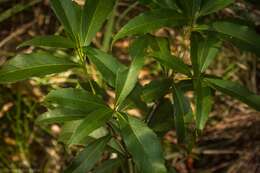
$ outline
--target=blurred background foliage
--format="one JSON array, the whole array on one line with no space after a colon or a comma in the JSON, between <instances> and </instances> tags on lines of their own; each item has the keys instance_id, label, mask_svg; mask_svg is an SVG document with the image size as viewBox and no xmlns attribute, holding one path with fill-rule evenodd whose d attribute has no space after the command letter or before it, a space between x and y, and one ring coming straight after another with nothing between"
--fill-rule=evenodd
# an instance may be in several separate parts
<instances>
[{"instance_id":1,"label":"blurred background foliage","mask_svg":"<svg viewBox=\"0 0 260 173\"><path fill-rule=\"evenodd\" d=\"M70 71L59 75L52 75L41 79L37 78L10 85L0 85L0 172L45 172L50 173L61 172L73 156L76 150L69 151L57 140L60 128L57 124L49 127L40 127L35 122L36 117L46 110L40 104L46 93L55 88L75 85L75 78L82 76L76 71ZM199 140L191 155L187 155L174 145L176 141L175 133L171 130L164 138L164 144L166 148L166 157L180 173L193 172L227 172L231 173L244 172L260 172L260 117L258 113L239 102L217 92L216 103L205 131ZM59 34L63 31L50 8L48 0L0 0L0 65L13 56L21 52L31 52L35 47L20 49L16 48L21 42L37 35ZM241 51L232 45L226 43L221 52L209 70L210 72L228 79L239 81L258 94L260 90L260 62L253 54ZM137 2L133 0L119 0L112 28L107 23L92 42L95 46L109 51L103 40L105 33L115 33L130 19L146 9L145 1ZM260 33L260 4L258 0L237 0L235 4L208 18L212 20L227 18L235 18L248 23L255 27L256 31ZM167 36L173 41L172 51L189 56L187 52L182 52L188 44L179 31L167 28L157 31L154 35ZM126 39L116 43L112 53L116 55L122 63L129 63L127 52L130 40ZM141 82L145 84L157 75L157 67L151 62L140 74ZM65 56L72 53L61 50L50 49L53 53ZM84 0L76 0L81 4ZM147 72L152 70L152 74Z\"/></svg>"}]
</instances>

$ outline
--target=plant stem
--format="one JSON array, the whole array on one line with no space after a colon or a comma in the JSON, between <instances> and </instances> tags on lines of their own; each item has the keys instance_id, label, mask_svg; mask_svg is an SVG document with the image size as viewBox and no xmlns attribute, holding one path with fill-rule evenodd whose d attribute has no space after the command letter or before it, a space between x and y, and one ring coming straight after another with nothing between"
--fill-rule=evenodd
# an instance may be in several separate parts
<instances>
[{"instance_id":1,"label":"plant stem","mask_svg":"<svg viewBox=\"0 0 260 173\"><path fill-rule=\"evenodd\" d=\"M85 54L83 52L81 47L77 47L79 48L76 48L77 55L79 56L81 62L81 66L85 75L85 78L88 82L89 83L93 94L96 95L96 92L93 85L91 79L90 81L90 77L85 63Z\"/></svg>"}]
</instances>

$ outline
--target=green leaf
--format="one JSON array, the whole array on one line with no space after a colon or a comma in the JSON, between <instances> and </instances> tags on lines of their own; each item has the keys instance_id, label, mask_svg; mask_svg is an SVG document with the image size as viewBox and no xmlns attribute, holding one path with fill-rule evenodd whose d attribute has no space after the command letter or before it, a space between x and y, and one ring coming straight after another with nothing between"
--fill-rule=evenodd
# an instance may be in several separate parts
<instances>
[{"instance_id":1,"label":"green leaf","mask_svg":"<svg viewBox=\"0 0 260 173\"><path fill-rule=\"evenodd\" d=\"M167 8L178 11L180 10L177 3L176 4L176 0L152 0L161 7L163 8Z\"/></svg>"},{"instance_id":2,"label":"green leaf","mask_svg":"<svg viewBox=\"0 0 260 173\"><path fill-rule=\"evenodd\" d=\"M163 133L163 134L170 130L174 128L174 117L172 116L173 114L173 106L170 100L168 99L162 99L159 104L152 117L149 121L149 125L154 131L158 133L159 132Z\"/></svg>"},{"instance_id":3,"label":"green leaf","mask_svg":"<svg viewBox=\"0 0 260 173\"><path fill-rule=\"evenodd\" d=\"M151 53L151 56L161 63L163 65L166 67L171 69L175 71L176 72L178 72L184 74L188 76L191 76L191 73L188 65L185 64L181 59L176 57L172 55L166 56L168 57L161 58L157 53L153 53L152 55Z\"/></svg>"},{"instance_id":4,"label":"green leaf","mask_svg":"<svg viewBox=\"0 0 260 173\"><path fill-rule=\"evenodd\" d=\"M172 55L171 56L170 46L168 40L165 38L159 37L155 37L149 36L150 42L150 46L152 50L151 54L150 52L150 56L151 56L161 63L164 66L168 68L172 69L177 72L184 74L188 75L186 76L191 76L191 73L189 67L180 59Z\"/></svg>"},{"instance_id":5,"label":"green leaf","mask_svg":"<svg viewBox=\"0 0 260 173\"><path fill-rule=\"evenodd\" d=\"M233 1L235 0L206 0L203 4L201 9L200 12L200 16L204 16L218 11L235 2Z\"/></svg>"},{"instance_id":6,"label":"green leaf","mask_svg":"<svg viewBox=\"0 0 260 173\"><path fill-rule=\"evenodd\" d=\"M239 84L235 82L220 79L212 78L206 78L204 79L212 88L221 92L237 99L241 101L255 109L259 111L260 111L260 96L250 91L246 88Z\"/></svg>"},{"instance_id":7,"label":"green leaf","mask_svg":"<svg viewBox=\"0 0 260 173\"><path fill-rule=\"evenodd\" d=\"M121 162L120 159L112 159L105 161L98 167L92 172L96 173L114 173L116 169L120 166Z\"/></svg>"},{"instance_id":8,"label":"green leaf","mask_svg":"<svg viewBox=\"0 0 260 173\"><path fill-rule=\"evenodd\" d=\"M81 11L80 7L71 0L50 0L50 1L52 8L56 15L59 20L64 27L65 30L74 41L78 40L79 35L79 31L81 19Z\"/></svg>"},{"instance_id":9,"label":"green leaf","mask_svg":"<svg viewBox=\"0 0 260 173\"><path fill-rule=\"evenodd\" d=\"M209 35L205 37L203 37L198 34L192 34L191 41L191 55L192 63L195 74L195 75L199 75L201 73L205 72L205 71L217 55L219 51L221 43L218 38L217 38L213 35Z\"/></svg>"},{"instance_id":10,"label":"green leaf","mask_svg":"<svg viewBox=\"0 0 260 173\"><path fill-rule=\"evenodd\" d=\"M147 47L147 41L145 38L141 37L134 41L134 42L131 46L129 51L131 56L133 60L129 69L125 70L123 68L123 72L121 74L119 70L119 72L117 77L116 88L116 95L117 105L121 104L134 88L138 79L139 72L143 66L144 65L144 61L145 51Z\"/></svg>"},{"instance_id":11,"label":"green leaf","mask_svg":"<svg viewBox=\"0 0 260 173\"><path fill-rule=\"evenodd\" d=\"M160 142L156 134L141 121L135 118L129 116L127 121L126 119L121 117L119 122L123 138L124 141L128 150L132 156L135 163L137 167L139 172L144 173L166 173L167 171L164 164L164 160Z\"/></svg>"},{"instance_id":12,"label":"green leaf","mask_svg":"<svg viewBox=\"0 0 260 173\"><path fill-rule=\"evenodd\" d=\"M200 79L199 79L195 81L195 83L196 89L195 87L196 94L195 98L196 108L196 125L197 129L202 130L203 130L208 119L209 114L211 111L213 104L213 98L211 88L208 88L210 87L204 85L202 80Z\"/></svg>"},{"instance_id":13,"label":"green leaf","mask_svg":"<svg viewBox=\"0 0 260 173\"><path fill-rule=\"evenodd\" d=\"M49 123L47 124L56 123L62 123L68 121L83 119L87 114L86 112L76 110L72 109L64 108L57 108L53 110L49 110L48 112L44 113L37 118L37 123Z\"/></svg>"},{"instance_id":14,"label":"green leaf","mask_svg":"<svg viewBox=\"0 0 260 173\"><path fill-rule=\"evenodd\" d=\"M67 59L56 57L48 53L44 52L37 52L39 53L26 54L22 54L15 57L2 66L0 70L0 83L8 83L15 82L33 77L38 77L50 74L62 72L74 67L78 67L79 65Z\"/></svg>"},{"instance_id":15,"label":"green leaf","mask_svg":"<svg viewBox=\"0 0 260 173\"><path fill-rule=\"evenodd\" d=\"M115 3L115 0L108 0L110 1L104 0L87 0L84 7L82 17L82 38L84 38L83 46L88 46L92 40L93 38L100 29L102 25L112 10Z\"/></svg>"},{"instance_id":16,"label":"green leaf","mask_svg":"<svg viewBox=\"0 0 260 173\"><path fill-rule=\"evenodd\" d=\"M185 17L174 10L164 9L158 9L160 10L155 10L147 12L144 13L134 18L127 23L115 36L113 42L124 37L132 35L143 34L153 31L162 27L180 26L184 24L185 24L186 20Z\"/></svg>"},{"instance_id":17,"label":"green leaf","mask_svg":"<svg viewBox=\"0 0 260 173\"><path fill-rule=\"evenodd\" d=\"M183 15L187 15L185 16L193 18L196 16L197 16L201 7L201 1L203 0L177 0L178 4L178 5L182 11Z\"/></svg>"},{"instance_id":18,"label":"green leaf","mask_svg":"<svg viewBox=\"0 0 260 173\"><path fill-rule=\"evenodd\" d=\"M72 135L70 140L67 142L70 144L76 144L89 135L90 133L104 125L109 119L111 119L113 112L113 111L108 108L101 108L99 109L94 111L88 114L81 123Z\"/></svg>"},{"instance_id":19,"label":"green leaf","mask_svg":"<svg viewBox=\"0 0 260 173\"><path fill-rule=\"evenodd\" d=\"M161 98L168 93L172 83L172 80L170 79L166 79L167 78L163 79L155 80L152 81L148 84L144 86L141 97L146 102L152 102Z\"/></svg>"},{"instance_id":20,"label":"green leaf","mask_svg":"<svg viewBox=\"0 0 260 173\"><path fill-rule=\"evenodd\" d=\"M54 107L59 107L68 109L75 110L87 113L91 112L100 108L102 108L106 107L106 105L101 98L100 98L96 96L91 93L81 89L65 88L67 89L61 89L55 90L50 92L45 99L46 104L54 105Z\"/></svg>"},{"instance_id":21,"label":"green leaf","mask_svg":"<svg viewBox=\"0 0 260 173\"><path fill-rule=\"evenodd\" d=\"M102 153L110 139L110 136L106 136L96 140L87 146L86 146L84 150L79 153L73 161L71 165L65 170L65 173L82 173L90 171L101 156Z\"/></svg>"},{"instance_id":22,"label":"green leaf","mask_svg":"<svg viewBox=\"0 0 260 173\"><path fill-rule=\"evenodd\" d=\"M185 130L184 117L186 113L185 112L185 98L183 93L174 83L172 88L173 92L174 108L174 117L175 125L178 141L179 143L183 143L185 139Z\"/></svg>"},{"instance_id":23,"label":"green leaf","mask_svg":"<svg viewBox=\"0 0 260 173\"><path fill-rule=\"evenodd\" d=\"M96 67L101 74L104 80L110 84L111 86L115 86L116 76L118 70L123 68L126 67L116 60L116 58L102 51L90 47L86 47L84 50L90 60Z\"/></svg>"},{"instance_id":24,"label":"green leaf","mask_svg":"<svg viewBox=\"0 0 260 173\"><path fill-rule=\"evenodd\" d=\"M232 42L234 42L238 41L244 45L247 45L247 47L250 47L250 51L257 53L259 56L260 54L260 50L259 52L260 46L260 35L256 33L256 31L252 29L247 26L229 22L224 21L226 22L214 22L212 25L212 29L216 32L223 34L219 36L223 36L222 38Z\"/></svg>"},{"instance_id":25,"label":"green leaf","mask_svg":"<svg viewBox=\"0 0 260 173\"><path fill-rule=\"evenodd\" d=\"M146 104L141 97L142 92L143 88L138 82L135 87L130 93L127 97L120 105L117 109L121 111L129 109L134 109L136 108L140 110L144 113L148 111L148 108Z\"/></svg>"},{"instance_id":26,"label":"green leaf","mask_svg":"<svg viewBox=\"0 0 260 173\"><path fill-rule=\"evenodd\" d=\"M61 36L57 36L53 35L54 36L39 36L32 39L24 42L17 47L19 48L27 46L44 46L48 47L63 48L75 48L76 46L74 42L67 38Z\"/></svg>"}]
</instances>

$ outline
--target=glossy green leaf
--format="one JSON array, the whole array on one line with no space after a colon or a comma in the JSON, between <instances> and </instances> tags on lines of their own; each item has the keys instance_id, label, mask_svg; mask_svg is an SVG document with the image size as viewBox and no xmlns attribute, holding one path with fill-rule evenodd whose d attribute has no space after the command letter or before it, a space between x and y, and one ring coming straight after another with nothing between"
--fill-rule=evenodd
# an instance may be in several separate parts
<instances>
[{"instance_id":1,"label":"glossy green leaf","mask_svg":"<svg viewBox=\"0 0 260 173\"><path fill-rule=\"evenodd\" d=\"M149 83L150 84L145 85L142 91L142 96L141 94L142 99L146 102L151 102L157 100L161 98L168 93L172 83L172 80L170 79L160 79L158 80L154 80Z\"/></svg>"},{"instance_id":2,"label":"glossy green leaf","mask_svg":"<svg viewBox=\"0 0 260 173\"><path fill-rule=\"evenodd\" d=\"M90 47L86 47L84 50L91 62L95 65L97 69L101 74L104 80L110 84L111 86L115 86L116 76L118 70L124 68L125 66L120 63L120 62L116 60L116 58L102 51Z\"/></svg>"},{"instance_id":3,"label":"glossy green leaf","mask_svg":"<svg viewBox=\"0 0 260 173\"><path fill-rule=\"evenodd\" d=\"M139 172L144 173L166 173L167 171L164 164L164 160L160 142L156 134L141 121L135 118L129 116L126 120L125 118L120 119L120 125L122 136L128 150L132 156L135 163L137 167Z\"/></svg>"},{"instance_id":4,"label":"glossy green leaf","mask_svg":"<svg viewBox=\"0 0 260 173\"><path fill-rule=\"evenodd\" d=\"M37 122L40 123L47 123L49 124L54 123L60 123L68 121L83 119L87 114L86 112L71 109L63 108L56 108L54 109L49 111L41 115L37 118Z\"/></svg>"},{"instance_id":5,"label":"glossy green leaf","mask_svg":"<svg viewBox=\"0 0 260 173\"><path fill-rule=\"evenodd\" d=\"M224 93L241 101L255 109L259 111L260 111L260 96L250 91L246 88L239 84L238 83L226 80L219 79L213 78L206 78L204 79L212 88Z\"/></svg>"},{"instance_id":6,"label":"glossy green leaf","mask_svg":"<svg viewBox=\"0 0 260 173\"><path fill-rule=\"evenodd\" d=\"M79 39L79 31L81 19L81 11L80 7L70 0L50 0L51 6L57 17L63 26L66 31L72 39L77 40Z\"/></svg>"},{"instance_id":7,"label":"glossy green leaf","mask_svg":"<svg viewBox=\"0 0 260 173\"><path fill-rule=\"evenodd\" d=\"M92 172L94 173L114 173L116 169L120 166L121 162L120 159L112 159L105 161L98 167Z\"/></svg>"},{"instance_id":8,"label":"glossy green leaf","mask_svg":"<svg viewBox=\"0 0 260 173\"><path fill-rule=\"evenodd\" d=\"M90 171L94 166L96 162L100 159L101 155L105 148L107 143L109 142L110 138L109 136L106 136L96 140L87 146L86 146L84 150L79 153L73 161L71 165L65 170L65 173L84 173Z\"/></svg>"},{"instance_id":9,"label":"glossy green leaf","mask_svg":"<svg viewBox=\"0 0 260 173\"><path fill-rule=\"evenodd\" d=\"M196 94L195 98L196 112L196 125L197 129L202 130L203 130L208 119L209 114L211 111L213 104L213 97L211 89L203 84L202 80L198 79L199 80L195 80L195 84L196 88L195 87Z\"/></svg>"},{"instance_id":10,"label":"glossy green leaf","mask_svg":"<svg viewBox=\"0 0 260 173\"><path fill-rule=\"evenodd\" d=\"M115 0L87 0L84 6L82 17L82 38L84 38L83 46L88 46L92 40L93 38L100 29L102 25L112 10L115 2Z\"/></svg>"},{"instance_id":11,"label":"glossy green leaf","mask_svg":"<svg viewBox=\"0 0 260 173\"><path fill-rule=\"evenodd\" d=\"M251 49L246 49L258 54L259 56L260 52L259 53L260 45L260 35L256 33L257 32L253 29L247 26L229 22L223 21L225 22L222 22L218 21L220 22L215 22L212 24L212 28L214 31L219 33L223 35L223 37L222 38L232 42L234 42L238 41L249 48Z\"/></svg>"},{"instance_id":12,"label":"glossy green leaf","mask_svg":"<svg viewBox=\"0 0 260 173\"><path fill-rule=\"evenodd\" d=\"M102 99L97 96L96 96L91 93L81 89L66 88L64 89L60 89L51 91L47 96L45 99L45 103L48 105L56 107L66 108L68 109L75 110L87 113L91 112L100 108L102 108L106 107L106 106Z\"/></svg>"},{"instance_id":13,"label":"glossy green leaf","mask_svg":"<svg viewBox=\"0 0 260 173\"><path fill-rule=\"evenodd\" d=\"M77 128L73 134L72 133L71 139L67 142L70 144L76 144L89 135L90 133L104 125L112 117L113 111L108 108L100 108L88 114Z\"/></svg>"},{"instance_id":14,"label":"glossy green leaf","mask_svg":"<svg viewBox=\"0 0 260 173\"><path fill-rule=\"evenodd\" d=\"M186 113L185 112L185 98L183 92L174 84L172 88L173 92L174 108L174 117L175 125L178 141L179 143L183 143L185 139L185 130L184 117Z\"/></svg>"},{"instance_id":15,"label":"glossy green leaf","mask_svg":"<svg viewBox=\"0 0 260 173\"><path fill-rule=\"evenodd\" d=\"M0 68L0 83L10 83L15 82L33 77L38 77L50 74L62 72L67 70L71 68L79 66L79 65L67 59L56 57L48 53L42 52L37 52L39 53L26 54L22 54L15 57L9 61Z\"/></svg>"},{"instance_id":16,"label":"glossy green leaf","mask_svg":"<svg viewBox=\"0 0 260 173\"><path fill-rule=\"evenodd\" d=\"M155 10L147 12L144 13L136 17L131 20L115 35L114 40L113 42L124 37L133 35L142 34L144 34L153 31L162 27L179 26L183 25L186 21L185 17L174 10L162 9L158 9L160 10Z\"/></svg>"},{"instance_id":17,"label":"glossy green leaf","mask_svg":"<svg viewBox=\"0 0 260 173\"><path fill-rule=\"evenodd\" d=\"M235 2L233 1L235 0L205 0L205 2L204 2L200 11L200 16L202 16L210 14L218 11Z\"/></svg>"},{"instance_id":18,"label":"glossy green leaf","mask_svg":"<svg viewBox=\"0 0 260 173\"><path fill-rule=\"evenodd\" d=\"M131 65L127 71L125 70L121 73L122 74L118 73L116 85L116 93L117 105L121 104L134 88L138 79L139 72L143 66L144 65L144 61L145 51L147 47L147 40L144 38L142 37L138 39L134 41L134 42L131 46L129 51L132 58L133 59Z\"/></svg>"},{"instance_id":19,"label":"glossy green leaf","mask_svg":"<svg viewBox=\"0 0 260 173\"><path fill-rule=\"evenodd\" d=\"M28 46L37 46L35 47L42 46L48 47L63 48L75 48L76 46L74 42L67 38L61 36L57 36L53 35L54 36L39 36L32 39L24 42L18 46L18 48Z\"/></svg>"}]
</instances>

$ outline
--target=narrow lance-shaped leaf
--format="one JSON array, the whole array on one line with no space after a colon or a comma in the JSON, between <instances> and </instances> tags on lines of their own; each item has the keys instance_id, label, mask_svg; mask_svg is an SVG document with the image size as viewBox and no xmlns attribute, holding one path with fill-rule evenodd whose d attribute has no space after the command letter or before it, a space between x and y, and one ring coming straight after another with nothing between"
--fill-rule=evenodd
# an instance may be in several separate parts
<instances>
[{"instance_id":1,"label":"narrow lance-shaped leaf","mask_svg":"<svg viewBox=\"0 0 260 173\"><path fill-rule=\"evenodd\" d=\"M33 77L39 77L50 74L62 72L74 67L78 67L79 65L73 62L68 59L62 58L57 57L45 52L37 52L39 53L26 54L22 54L15 57L9 61L0 68L0 83L10 83L15 82Z\"/></svg>"},{"instance_id":2,"label":"narrow lance-shaped leaf","mask_svg":"<svg viewBox=\"0 0 260 173\"><path fill-rule=\"evenodd\" d=\"M72 135L69 141L68 140L68 144L76 144L86 137L92 132L102 126L112 117L113 111L108 108L101 108L88 114L84 119L81 124L80 124Z\"/></svg>"},{"instance_id":3,"label":"narrow lance-shaped leaf","mask_svg":"<svg viewBox=\"0 0 260 173\"><path fill-rule=\"evenodd\" d=\"M152 50L151 54L150 52L150 56L151 56L161 63L161 65L162 65L175 71L186 75L191 77L191 73L188 66L180 59L172 55L171 54L171 53L168 40L166 38L162 38L154 37L149 36L150 42L149 40L150 47Z\"/></svg>"},{"instance_id":4,"label":"narrow lance-shaped leaf","mask_svg":"<svg viewBox=\"0 0 260 173\"><path fill-rule=\"evenodd\" d=\"M144 61L145 51L147 47L147 40L142 37L138 38L140 39L135 40L135 41L130 48L129 52L133 60L129 69L126 74L126 71L121 74L118 74L117 81L116 91L117 97L117 105L121 104L130 93L132 91L136 84L138 77L139 72L144 64Z\"/></svg>"},{"instance_id":5,"label":"narrow lance-shaped leaf","mask_svg":"<svg viewBox=\"0 0 260 173\"><path fill-rule=\"evenodd\" d=\"M61 36L57 36L53 35L54 36L40 36L33 38L30 40L24 42L17 47L19 48L27 46L43 46L47 47L64 48L75 48L76 46L74 42L67 38Z\"/></svg>"},{"instance_id":6,"label":"narrow lance-shaped leaf","mask_svg":"<svg viewBox=\"0 0 260 173\"><path fill-rule=\"evenodd\" d=\"M185 110L185 99L183 94L181 90L174 84L173 84L172 88L173 92L174 108L174 117L175 125L178 141L179 143L183 143L185 139L185 126L184 122Z\"/></svg>"},{"instance_id":7,"label":"narrow lance-shaped leaf","mask_svg":"<svg viewBox=\"0 0 260 173\"><path fill-rule=\"evenodd\" d=\"M205 71L217 55L219 51L221 43L218 38L217 38L213 35L210 34L204 37L196 33L194 34L192 34L191 45L191 56L193 69L195 73L195 75L199 75Z\"/></svg>"},{"instance_id":8,"label":"narrow lance-shaped leaf","mask_svg":"<svg viewBox=\"0 0 260 173\"><path fill-rule=\"evenodd\" d=\"M99 30L104 22L105 21L112 10L115 3L115 0L87 0L85 3L82 15L82 37L84 40L83 44L84 46L88 46Z\"/></svg>"},{"instance_id":9,"label":"narrow lance-shaped leaf","mask_svg":"<svg viewBox=\"0 0 260 173\"><path fill-rule=\"evenodd\" d=\"M78 38L79 29L81 16L81 11L80 7L71 0L50 0L51 6L59 20L64 27L65 30L69 35L72 39L77 40Z\"/></svg>"},{"instance_id":10,"label":"narrow lance-shaped leaf","mask_svg":"<svg viewBox=\"0 0 260 173\"><path fill-rule=\"evenodd\" d=\"M233 3L235 1L233 0L208 0L204 1L204 2L200 11L200 16L202 16L210 14L218 11Z\"/></svg>"},{"instance_id":11,"label":"narrow lance-shaped leaf","mask_svg":"<svg viewBox=\"0 0 260 173\"><path fill-rule=\"evenodd\" d=\"M37 118L37 123L46 123L50 124L53 123L62 123L68 121L83 119L87 114L86 112L80 111L75 109L61 108L56 108L54 109L44 113Z\"/></svg>"},{"instance_id":12,"label":"narrow lance-shaped leaf","mask_svg":"<svg viewBox=\"0 0 260 173\"><path fill-rule=\"evenodd\" d=\"M115 86L116 76L118 70L124 68L125 66L118 61L117 60L116 58L102 51L90 47L86 47L84 50L91 62L95 65L97 69L101 74L104 80L114 87Z\"/></svg>"},{"instance_id":13,"label":"narrow lance-shaped leaf","mask_svg":"<svg viewBox=\"0 0 260 173\"><path fill-rule=\"evenodd\" d=\"M47 96L44 101L45 101L46 105L51 107L52 106L59 108L65 108L73 110L75 110L83 112L88 113L100 108L106 107L104 101L100 98L96 96L91 93L81 89L65 88L64 89L60 89L51 91Z\"/></svg>"},{"instance_id":14,"label":"narrow lance-shaped leaf","mask_svg":"<svg viewBox=\"0 0 260 173\"><path fill-rule=\"evenodd\" d=\"M213 105L213 98L211 88L205 85L201 79L198 79L194 81L195 83L196 89L195 87L196 94L195 98L196 108L196 125L197 129L202 130L203 130L204 127L208 119L208 117Z\"/></svg>"},{"instance_id":15,"label":"narrow lance-shaped leaf","mask_svg":"<svg viewBox=\"0 0 260 173\"><path fill-rule=\"evenodd\" d=\"M90 171L101 156L102 153L105 148L107 143L109 142L110 138L109 136L106 136L96 140L92 143L87 146L86 147L83 151L80 152L72 162L72 163L65 171L65 173L82 173Z\"/></svg>"},{"instance_id":16,"label":"narrow lance-shaped leaf","mask_svg":"<svg viewBox=\"0 0 260 173\"><path fill-rule=\"evenodd\" d=\"M218 21L220 22L214 22L209 29L210 29L221 34L219 36L226 40L230 41L235 44L237 43L235 42L239 42L245 46L241 46L241 48L246 48L246 51L250 51L255 53L258 55L260 55L260 35L256 33L257 32L253 29L247 26L239 24L223 21L224 22Z\"/></svg>"},{"instance_id":17,"label":"narrow lance-shaped leaf","mask_svg":"<svg viewBox=\"0 0 260 173\"><path fill-rule=\"evenodd\" d=\"M259 111L260 111L260 96L250 91L246 88L239 84L235 82L214 78L205 78L204 81L206 81L212 88L224 93L241 101L255 109Z\"/></svg>"},{"instance_id":18,"label":"narrow lance-shaped leaf","mask_svg":"<svg viewBox=\"0 0 260 173\"><path fill-rule=\"evenodd\" d=\"M162 27L171 26L180 26L186 23L186 19L183 15L178 13L174 10L162 9L158 9L160 10L155 10L143 13L129 21L115 36L113 42L124 37L132 35L143 34L153 31Z\"/></svg>"},{"instance_id":19,"label":"narrow lance-shaped leaf","mask_svg":"<svg viewBox=\"0 0 260 173\"><path fill-rule=\"evenodd\" d=\"M135 118L129 116L128 118L126 117L121 117L119 121L122 134L123 138L124 141L128 150L133 157L134 162L137 166L139 172L146 173L166 173L167 171L164 164L164 160L160 142L156 134L141 121Z\"/></svg>"}]
</instances>

